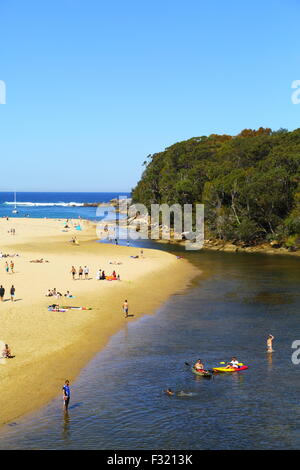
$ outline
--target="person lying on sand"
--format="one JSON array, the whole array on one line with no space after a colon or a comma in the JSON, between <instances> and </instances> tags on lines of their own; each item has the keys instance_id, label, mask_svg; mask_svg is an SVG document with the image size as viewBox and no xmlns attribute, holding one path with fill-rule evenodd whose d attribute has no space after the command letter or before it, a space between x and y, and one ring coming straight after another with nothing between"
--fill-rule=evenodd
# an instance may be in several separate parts
<instances>
[{"instance_id":1,"label":"person lying on sand","mask_svg":"<svg viewBox=\"0 0 300 470\"><path fill-rule=\"evenodd\" d=\"M16 357L11 354L11 350L8 345L9 344L5 344L5 347L2 353L2 356L5 358L13 358Z\"/></svg>"},{"instance_id":2,"label":"person lying on sand","mask_svg":"<svg viewBox=\"0 0 300 470\"><path fill-rule=\"evenodd\" d=\"M30 263L41 263L46 262L44 263L49 263L49 262L48 260L44 260L42 257L41 259L31 260Z\"/></svg>"}]
</instances>

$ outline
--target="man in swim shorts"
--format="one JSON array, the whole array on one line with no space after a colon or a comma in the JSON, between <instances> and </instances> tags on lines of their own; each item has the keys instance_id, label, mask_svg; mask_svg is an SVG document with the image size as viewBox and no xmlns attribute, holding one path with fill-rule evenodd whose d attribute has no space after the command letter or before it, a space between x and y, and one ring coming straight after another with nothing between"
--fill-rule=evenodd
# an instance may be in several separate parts
<instances>
[{"instance_id":1,"label":"man in swim shorts","mask_svg":"<svg viewBox=\"0 0 300 470\"><path fill-rule=\"evenodd\" d=\"M128 302L129 301L125 300L123 305L123 309L125 316L126 319L129 315L128 314L129 309Z\"/></svg>"}]
</instances>

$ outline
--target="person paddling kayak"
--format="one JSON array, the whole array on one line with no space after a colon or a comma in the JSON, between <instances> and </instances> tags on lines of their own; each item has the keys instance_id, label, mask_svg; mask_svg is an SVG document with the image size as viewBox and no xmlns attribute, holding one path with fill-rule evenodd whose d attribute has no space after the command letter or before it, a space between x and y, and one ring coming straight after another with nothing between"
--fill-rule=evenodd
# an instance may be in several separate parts
<instances>
[{"instance_id":1,"label":"person paddling kayak","mask_svg":"<svg viewBox=\"0 0 300 470\"><path fill-rule=\"evenodd\" d=\"M195 370L201 372L199 371L204 371L204 364L203 364L201 359L197 359L199 360L194 364L194 368Z\"/></svg>"},{"instance_id":2,"label":"person paddling kayak","mask_svg":"<svg viewBox=\"0 0 300 470\"><path fill-rule=\"evenodd\" d=\"M232 357L232 360L227 364L226 368L234 368L238 369L240 366L239 367L239 362L236 357Z\"/></svg>"}]
</instances>

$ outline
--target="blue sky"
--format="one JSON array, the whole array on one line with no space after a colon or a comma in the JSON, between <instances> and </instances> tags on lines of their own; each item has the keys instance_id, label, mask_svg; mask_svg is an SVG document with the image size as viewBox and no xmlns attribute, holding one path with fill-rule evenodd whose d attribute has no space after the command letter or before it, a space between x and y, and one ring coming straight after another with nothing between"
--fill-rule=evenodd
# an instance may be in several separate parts
<instances>
[{"instance_id":1,"label":"blue sky","mask_svg":"<svg viewBox=\"0 0 300 470\"><path fill-rule=\"evenodd\" d=\"M98 0L0 0L0 80L5 81L7 89L6 105L0 105L0 120L1 190L35 191L128 191L138 182L146 155L160 151L175 142L195 136L222 133L236 134L243 128L269 127L294 129L299 127L300 105L291 104L292 82L300 78L299 24L300 4L295 0L238 1L166 0L121 0L109 2Z\"/></svg>"}]
</instances>

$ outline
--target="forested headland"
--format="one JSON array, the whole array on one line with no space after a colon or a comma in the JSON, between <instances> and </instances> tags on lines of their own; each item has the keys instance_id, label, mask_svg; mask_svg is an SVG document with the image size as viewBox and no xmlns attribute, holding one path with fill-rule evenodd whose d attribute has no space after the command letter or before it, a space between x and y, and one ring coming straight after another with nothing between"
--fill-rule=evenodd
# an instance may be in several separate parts
<instances>
[{"instance_id":1,"label":"forested headland","mask_svg":"<svg viewBox=\"0 0 300 470\"><path fill-rule=\"evenodd\" d=\"M292 250L300 249L300 128L291 132L284 129L273 131L268 128L259 128L258 130L246 129L235 136L214 134L207 136L195 137L172 145L161 152L149 155L144 163L145 168L140 180L132 192L133 201L145 204L149 209L152 203L161 204L188 203L192 204L201 203L205 204L205 237L217 239L244 246L258 244L262 242L272 242Z\"/></svg>"}]
</instances>

